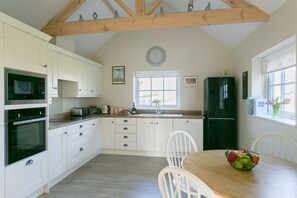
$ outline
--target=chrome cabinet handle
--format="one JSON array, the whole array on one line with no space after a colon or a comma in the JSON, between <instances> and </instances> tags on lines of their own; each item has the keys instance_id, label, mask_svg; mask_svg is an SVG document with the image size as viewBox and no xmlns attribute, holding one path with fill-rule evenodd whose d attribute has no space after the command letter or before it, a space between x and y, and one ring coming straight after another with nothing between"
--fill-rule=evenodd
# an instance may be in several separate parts
<instances>
[{"instance_id":1,"label":"chrome cabinet handle","mask_svg":"<svg viewBox=\"0 0 297 198\"><path fill-rule=\"evenodd\" d=\"M83 124L82 126L81 124L79 128L83 128Z\"/></svg>"},{"instance_id":2,"label":"chrome cabinet handle","mask_svg":"<svg viewBox=\"0 0 297 198\"><path fill-rule=\"evenodd\" d=\"M82 91L82 89L78 89L78 91Z\"/></svg>"},{"instance_id":3,"label":"chrome cabinet handle","mask_svg":"<svg viewBox=\"0 0 297 198\"><path fill-rule=\"evenodd\" d=\"M82 131L79 135L79 136L83 136L83 135Z\"/></svg>"},{"instance_id":4,"label":"chrome cabinet handle","mask_svg":"<svg viewBox=\"0 0 297 198\"><path fill-rule=\"evenodd\" d=\"M187 123L189 123L188 119L186 122Z\"/></svg>"},{"instance_id":5,"label":"chrome cabinet handle","mask_svg":"<svg viewBox=\"0 0 297 198\"><path fill-rule=\"evenodd\" d=\"M64 132L64 135L67 135L67 132Z\"/></svg>"},{"instance_id":6,"label":"chrome cabinet handle","mask_svg":"<svg viewBox=\"0 0 297 198\"><path fill-rule=\"evenodd\" d=\"M26 162L26 166L33 164L33 160L31 159Z\"/></svg>"},{"instance_id":7,"label":"chrome cabinet handle","mask_svg":"<svg viewBox=\"0 0 297 198\"><path fill-rule=\"evenodd\" d=\"M126 139L129 137L127 136L122 137L125 139Z\"/></svg>"},{"instance_id":8,"label":"chrome cabinet handle","mask_svg":"<svg viewBox=\"0 0 297 198\"><path fill-rule=\"evenodd\" d=\"M53 89L58 89L58 87L53 87Z\"/></svg>"},{"instance_id":9,"label":"chrome cabinet handle","mask_svg":"<svg viewBox=\"0 0 297 198\"><path fill-rule=\"evenodd\" d=\"M79 148L81 149L78 151L82 152L83 150L83 148Z\"/></svg>"},{"instance_id":10,"label":"chrome cabinet handle","mask_svg":"<svg viewBox=\"0 0 297 198\"><path fill-rule=\"evenodd\" d=\"M128 128L126 127L124 127L123 130L128 130Z\"/></svg>"},{"instance_id":11,"label":"chrome cabinet handle","mask_svg":"<svg viewBox=\"0 0 297 198\"><path fill-rule=\"evenodd\" d=\"M47 65L46 64L41 66L45 67L43 68L47 68Z\"/></svg>"},{"instance_id":12,"label":"chrome cabinet handle","mask_svg":"<svg viewBox=\"0 0 297 198\"><path fill-rule=\"evenodd\" d=\"M128 120L124 120L123 122L128 122Z\"/></svg>"},{"instance_id":13,"label":"chrome cabinet handle","mask_svg":"<svg viewBox=\"0 0 297 198\"><path fill-rule=\"evenodd\" d=\"M94 126L97 124L93 123L93 127Z\"/></svg>"},{"instance_id":14,"label":"chrome cabinet handle","mask_svg":"<svg viewBox=\"0 0 297 198\"><path fill-rule=\"evenodd\" d=\"M155 123L158 124L158 122Z\"/></svg>"},{"instance_id":15,"label":"chrome cabinet handle","mask_svg":"<svg viewBox=\"0 0 297 198\"><path fill-rule=\"evenodd\" d=\"M110 122L113 123L114 123L114 121Z\"/></svg>"},{"instance_id":16,"label":"chrome cabinet handle","mask_svg":"<svg viewBox=\"0 0 297 198\"><path fill-rule=\"evenodd\" d=\"M94 90L91 90L91 92L94 92Z\"/></svg>"},{"instance_id":17,"label":"chrome cabinet handle","mask_svg":"<svg viewBox=\"0 0 297 198\"><path fill-rule=\"evenodd\" d=\"M129 145L127 144L122 145L125 147L126 147Z\"/></svg>"}]
</instances>

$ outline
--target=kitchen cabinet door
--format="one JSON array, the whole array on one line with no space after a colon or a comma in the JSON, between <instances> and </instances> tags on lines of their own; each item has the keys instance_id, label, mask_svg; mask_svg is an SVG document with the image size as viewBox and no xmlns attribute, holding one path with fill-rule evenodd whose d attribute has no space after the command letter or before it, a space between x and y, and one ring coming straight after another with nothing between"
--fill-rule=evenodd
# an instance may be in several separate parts
<instances>
[{"instance_id":1,"label":"kitchen cabinet door","mask_svg":"<svg viewBox=\"0 0 297 198\"><path fill-rule=\"evenodd\" d=\"M115 119L113 118L102 118L103 130L103 148L108 149L115 149L115 143L116 139L115 132Z\"/></svg>"},{"instance_id":2,"label":"kitchen cabinet door","mask_svg":"<svg viewBox=\"0 0 297 198\"><path fill-rule=\"evenodd\" d=\"M137 121L137 150L142 151L154 151L155 147L155 132L154 119L152 118L138 118Z\"/></svg>"},{"instance_id":3,"label":"kitchen cabinet door","mask_svg":"<svg viewBox=\"0 0 297 198\"><path fill-rule=\"evenodd\" d=\"M22 198L26 197L40 189L46 185L48 176L47 173L48 172L47 167L47 152L42 152L10 165L5 168L5 192L6 198Z\"/></svg>"},{"instance_id":4,"label":"kitchen cabinet door","mask_svg":"<svg viewBox=\"0 0 297 198\"><path fill-rule=\"evenodd\" d=\"M91 120L92 125L90 129L91 130L92 138L92 143L91 141L92 146L91 150L91 154L94 154L98 152L101 148L101 141L102 135L100 131L100 123L99 119L94 119L96 120Z\"/></svg>"},{"instance_id":5,"label":"kitchen cabinet door","mask_svg":"<svg viewBox=\"0 0 297 198\"><path fill-rule=\"evenodd\" d=\"M164 152L165 155L166 147L166 143L169 135L173 130L173 120L171 119L155 119L155 126L154 124L155 130L155 151L158 152Z\"/></svg>"},{"instance_id":6,"label":"kitchen cabinet door","mask_svg":"<svg viewBox=\"0 0 297 198\"><path fill-rule=\"evenodd\" d=\"M54 179L63 173L67 170L67 154L68 150L67 143L67 127L62 127L64 128L60 128L53 130L49 131L48 141L48 145L49 165L49 181L53 180Z\"/></svg>"},{"instance_id":7,"label":"kitchen cabinet door","mask_svg":"<svg viewBox=\"0 0 297 198\"><path fill-rule=\"evenodd\" d=\"M90 86L91 96L96 97L100 97L102 94L102 69L97 67L91 66L90 67Z\"/></svg>"},{"instance_id":8,"label":"kitchen cabinet door","mask_svg":"<svg viewBox=\"0 0 297 198\"><path fill-rule=\"evenodd\" d=\"M53 50L49 49L48 50L48 68L47 66L48 72L48 78L47 76L48 82L48 96L51 97L58 97L58 53Z\"/></svg>"},{"instance_id":9,"label":"kitchen cabinet door","mask_svg":"<svg viewBox=\"0 0 297 198\"><path fill-rule=\"evenodd\" d=\"M187 132L194 140L197 146L198 151L202 151L203 149L203 120L201 119L174 119L173 122L173 130L176 131L180 130L183 131Z\"/></svg>"},{"instance_id":10,"label":"kitchen cabinet door","mask_svg":"<svg viewBox=\"0 0 297 198\"><path fill-rule=\"evenodd\" d=\"M81 61L76 61L78 74L78 96L81 97L86 97L91 96L91 91L89 87L90 81L90 68L89 64L85 63Z\"/></svg>"},{"instance_id":11,"label":"kitchen cabinet door","mask_svg":"<svg viewBox=\"0 0 297 198\"><path fill-rule=\"evenodd\" d=\"M5 67L28 71L37 73L41 73L46 74L47 72L47 42L32 35L10 26L5 24L4 27L4 37Z\"/></svg>"},{"instance_id":12,"label":"kitchen cabinet door","mask_svg":"<svg viewBox=\"0 0 297 198\"><path fill-rule=\"evenodd\" d=\"M78 82L77 77L76 61L77 60L73 58L63 54L59 53L58 54L58 79Z\"/></svg>"}]
</instances>

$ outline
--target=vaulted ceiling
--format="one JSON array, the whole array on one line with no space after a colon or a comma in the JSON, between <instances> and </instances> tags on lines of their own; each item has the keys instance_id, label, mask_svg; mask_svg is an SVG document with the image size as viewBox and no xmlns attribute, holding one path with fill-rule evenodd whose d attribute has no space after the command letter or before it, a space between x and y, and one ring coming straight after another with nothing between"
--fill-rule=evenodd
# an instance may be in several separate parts
<instances>
[{"instance_id":1,"label":"vaulted ceiling","mask_svg":"<svg viewBox=\"0 0 297 198\"><path fill-rule=\"evenodd\" d=\"M40 30L54 18L71 0L27 0L23 1L17 0L0 0L0 11L9 15L33 27ZM82 17L84 21L90 20L94 20L93 15L95 11L98 16L98 19L114 18L114 11L116 9L120 18L129 17L129 8L131 9L130 15L135 13L135 0L123 0L119 1L115 0L85 0L85 2L75 11L69 16L67 16L66 22L70 22L75 23ZM222 24L218 25L196 26L206 32L214 38L232 50L263 22L253 22L250 23ZM102 33L82 34L72 35L69 37L74 37L76 44L76 49L78 53L84 56L89 57L95 53L97 49L104 45L104 43L111 39L116 32L107 32ZM180 12L187 12L189 0L163 0L152 13L159 15L161 6L162 6L165 14L168 14ZM225 10L230 8L230 4L224 2L235 2L238 0L193 0L193 14L197 11L204 11L210 1L211 10L223 9ZM246 0L247 3L257 7L269 14L271 14L283 4L287 0ZM159 1L155 0L146 0L144 6L148 8ZM116 2L121 2L128 7L128 11L122 6ZM111 6L108 7L106 2L109 2Z\"/></svg>"}]
</instances>

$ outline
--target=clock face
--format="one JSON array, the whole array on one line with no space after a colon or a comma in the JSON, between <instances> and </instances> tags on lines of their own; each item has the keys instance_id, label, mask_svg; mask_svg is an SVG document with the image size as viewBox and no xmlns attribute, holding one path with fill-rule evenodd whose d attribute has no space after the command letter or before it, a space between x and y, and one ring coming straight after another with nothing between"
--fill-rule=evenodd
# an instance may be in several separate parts
<instances>
[{"instance_id":1,"label":"clock face","mask_svg":"<svg viewBox=\"0 0 297 198\"><path fill-rule=\"evenodd\" d=\"M159 66L163 64L165 62L166 58L166 53L164 49L158 46L153 46L155 47L150 48L147 53L146 58L148 63L153 66Z\"/></svg>"}]
</instances>

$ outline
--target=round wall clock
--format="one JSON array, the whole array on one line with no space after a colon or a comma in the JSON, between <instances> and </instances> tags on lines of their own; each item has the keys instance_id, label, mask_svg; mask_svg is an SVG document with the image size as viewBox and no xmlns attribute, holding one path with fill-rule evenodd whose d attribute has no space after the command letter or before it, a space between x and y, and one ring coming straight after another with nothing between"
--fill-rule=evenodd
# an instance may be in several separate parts
<instances>
[{"instance_id":1,"label":"round wall clock","mask_svg":"<svg viewBox=\"0 0 297 198\"><path fill-rule=\"evenodd\" d=\"M166 58L166 54L165 50L161 47L157 46L155 46L151 47L147 52L146 57L148 63L153 66L159 66L163 64L165 62Z\"/></svg>"}]
</instances>

